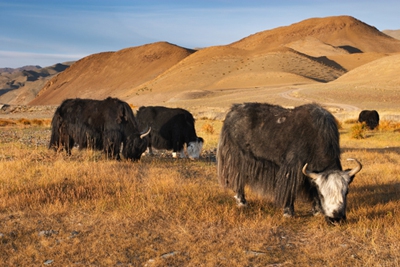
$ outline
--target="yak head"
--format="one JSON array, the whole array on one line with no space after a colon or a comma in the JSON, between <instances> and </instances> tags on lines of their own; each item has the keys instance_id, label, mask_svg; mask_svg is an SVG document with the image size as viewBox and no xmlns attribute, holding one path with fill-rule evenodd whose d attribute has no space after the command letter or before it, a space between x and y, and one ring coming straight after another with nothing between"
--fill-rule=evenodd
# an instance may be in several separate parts
<instances>
[{"instance_id":1,"label":"yak head","mask_svg":"<svg viewBox=\"0 0 400 267\"><path fill-rule=\"evenodd\" d=\"M151 128L148 129L141 133L137 133L129 135L123 147L123 148L122 152L125 158L130 159L134 161L136 161L140 160L142 154L146 151L148 144L147 138L143 138L145 137L150 133L151 129Z\"/></svg>"},{"instance_id":2,"label":"yak head","mask_svg":"<svg viewBox=\"0 0 400 267\"><path fill-rule=\"evenodd\" d=\"M343 171L339 170L334 170L317 173L311 172L307 170L307 164L305 164L302 170L303 174L310 178L313 184L316 186L319 196L321 207L327 222L334 224L346 220L346 199L347 197L349 184L353 181L355 175L361 170L362 166L356 159L347 159L349 160L353 160L357 163L356 167L350 170Z\"/></svg>"},{"instance_id":3,"label":"yak head","mask_svg":"<svg viewBox=\"0 0 400 267\"><path fill-rule=\"evenodd\" d=\"M196 141L189 142L187 145L186 151L190 159L198 159L200 155L204 141L203 138L199 137L197 137Z\"/></svg>"}]
</instances>

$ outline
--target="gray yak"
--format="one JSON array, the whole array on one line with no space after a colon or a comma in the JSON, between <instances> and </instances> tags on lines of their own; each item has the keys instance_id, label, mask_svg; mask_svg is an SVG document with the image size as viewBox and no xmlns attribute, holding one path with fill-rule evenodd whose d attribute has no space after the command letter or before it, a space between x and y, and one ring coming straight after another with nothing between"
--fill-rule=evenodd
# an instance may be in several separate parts
<instances>
[{"instance_id":1,"label":"gray yak","mask_svg":"<svg viewBox=\"0 0 400 267\"><path fill-rule=\"evenodd\" d=\"M273 200L276 205L283 208L284 216L294 216L294 202L299 196L304 196L313 203L312 210L314 214L323 213L328 222L335 223L346 219L346 201L349 185L362 166L358 161L354 160L357 166L350 170L343 170L340 159L339 134L335 119L331 113L316 104L309 104L290 109L275 105L256 103L234 104L227 114L221 132L217 152L217 165L219 181L221 185L234 191L238 205L246 205L245 193L244 189L247 184L253 191Z\"/></svg>"}]
</instances>

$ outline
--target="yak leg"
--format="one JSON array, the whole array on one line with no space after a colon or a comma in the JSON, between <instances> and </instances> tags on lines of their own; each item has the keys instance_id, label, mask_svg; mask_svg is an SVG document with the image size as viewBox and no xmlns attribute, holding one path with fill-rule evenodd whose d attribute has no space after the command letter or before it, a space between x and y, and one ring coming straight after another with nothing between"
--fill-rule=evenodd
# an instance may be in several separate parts
<instances>
[{"instance_id":1,"label":"yak leg","mask_svg":"<svg viewBox=\"0 0 400 267\"><path fill-rule=\"evenodd\" d=\"M315 216L322 214L322 208L321 204L320 199L316 190L313 189L312 192L313 197L312 204L312 214Z\"/></svg>"},{"instance_id":2,"label":"yak leg","mask_svg":"<svg viewBox=\"0 0 400 267\"><path fill-rule=\"evenodd\" d=\"M185 150L186 149L182 148L179 153L180 153L180 158L186 158Z\"/></svg>"},{"instance_id":3,"label":"yak leg","mask_svg":"<svg viewBox=\"0 0 400 267\"><path fill-rule=\"evenodd\" d=\"M153 155L152 142L152 137L150 133L148 137L144 137L147 138L148 142L148 153L149 155Z\"/></svg>"},{"instance_id":4,"label":"yak leg","mask_svg":"<svg viewBox=\"0 0 400 267\"><path fill-rule=\"evenodd\" d=\"M74 143L74 141L69 135L65 135L64 137L63 135L63 140L61 142L61 147L63 147L66 152L66 153L69 157L71 155L71 151L73 147Z\"/></svg>"},{"instance_id":5,"label":"yak leg","mask_svg":"<svg viewBox=\"0 0 400 267\"><path fill-rule=\"evenodd\" d=\"M236 193L236 195L234 197L236 200L238 207L243 207L247 206L247 202L245 198L244 188L242 186Z\"/></svg>"},{"instance_id":6,"label":"yak leg","mask_svg":"<svg viewBox=\"0 0 400 267\"><path fill-rule=\"evenodd\" d=\"M295 199L291 198L287 200L285 206L284 204L283 215L285 217L293 217L294 215L294 200Z\"/></svg>"},{"instance_id":7,"label":"yak leg","mask_svg":"<svg viewBox=\"0 0 400 267\"><path fill-rule=\"evenodd\" d=\"M284 209L283 210L283 216L286 217L293 217L294 215L294 205L292 204L288 204L290 205L285 205Z\"/></svg>"},{"instance_id":8,"label":"yak leg","mask_svg":"<svg viewBox=\"0 0 400 267\"><path fill-rule=\"evenodd\" d=\"M178 154L177 153L179 149L178 148L179 144L177 140L174 139L173 142L173 148L172 157L174 158L178 158Z\"/></svg>"}]
</instances>

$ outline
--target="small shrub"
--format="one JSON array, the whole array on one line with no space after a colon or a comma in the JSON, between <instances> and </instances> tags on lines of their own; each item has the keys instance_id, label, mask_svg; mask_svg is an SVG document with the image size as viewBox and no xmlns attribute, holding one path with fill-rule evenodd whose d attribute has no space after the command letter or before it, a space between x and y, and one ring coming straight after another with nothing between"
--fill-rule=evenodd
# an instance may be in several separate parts
<instances>
[{"instance_id":1,"label":"small shrub","mask_svg":"<svg viewBox=\"0 0 400 267\"><path fill-rule=\"evenodd\" d=\"M34 125L42 126L44 124L43 120L37 119L33 119L31 123Z\"/></svg>"},{"instance_id":2,"label":"small shrub","mask_svg":"<svg viewBox=\"0 0 400 267\"><path fill-rule=\"evenodd\" d=\"M14 120L4 119L0 119L0 125L1 127L11 125L16 125L16 122L12 121Z\"/></svg>"},{"instance_id":3,"label":"small shrub","mask_svg":"<svg viewBox=\"0 0 400 267\"><path fill-rule=\"evenodd\" d=\"M213 134L215 131L214 127L212 127L214 126L208 123L206 123L202 126L202 130L207 133L209 134Z\"/></svg>"},{"instance_id":4,"label":"small shrub","mask_svg":"<svg viewBox=\"0 0 400 267\"><path fill-rule=\"evenodd\" d=\"M381 120L378 126L378 129L381 131L398 131L400 128L400 123L398 122L391 121L387 120L383 120L382 122Z\"/></svg>"},{"instance_id":5,"label":"small shrub","mask_svg":"<svg viewBox=\"0 0 400 267\"><path fill-rule=\"evenodd\" d=\"M366 132L367 128L365 123L357 123L351 127L351 137L355 139L364 139L366 136Z\"/></svg>"},{"instance_id":6,"label":"small shrub","mask_svg":"<svg viewBox=\"0 0 400 267\"><path fill-rule=\"evenodd\" d=\"M22 118L18 120L18 122L24 125L31 125L31 121L27 119L23 118Z\"/></svg>"}]
</instances>

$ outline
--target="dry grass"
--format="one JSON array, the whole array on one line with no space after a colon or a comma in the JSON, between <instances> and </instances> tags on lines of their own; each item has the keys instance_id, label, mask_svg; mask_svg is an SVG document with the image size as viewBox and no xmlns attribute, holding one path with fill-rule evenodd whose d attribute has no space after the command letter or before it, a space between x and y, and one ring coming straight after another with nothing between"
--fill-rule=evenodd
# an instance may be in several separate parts
<instances>
[{"instance_id":1,"label":"dry grass","mask_svg":"<svg viewBox=\"0 0 400 267\"><path fill-rule=\"evenodd\" d=\"M322 217L311 217L309 203L296 203L297 217L290 219L283 219L281 210L248 191L249 206L244 209L237 209L232 192L221 189L217 182L215 161L205 154L214 152L222 122L199 120L196 126L199 135L205 139L205 153L199 161L175 160L170 158L144 157L140 163L107 161L100 152L74 150L71 157L49 151L41 140L49 137L48 126L10 126L1 128L0 160L0 257L6 266L37 266L46 263L55 266L294 266L399 266L400 252L399 232L400 228L400 140L398 132L377 131L369 133L366 139L352 139L351 134L352 124L342 123L341 134L343 154L342 158L355 157L363 163L363 169L357 176L350 188L348 203L348 222L339 226L328 226ZM345 168L352 167L351 162L342 161Z\"/></svg>"},{"instance_id":2,"label":"dry grass","mask_svg":"<svg viewBox=\"0 0 400 267\"><path fill-rule=\"evenodd\" d=\"M17 125L23 125L28 126L26 125L41 126L50 126L51 122L51 119L28 119L24 118L16 119L8 119L0 118L0 127L10 126Z\"/></svg>"}]
</instances>

